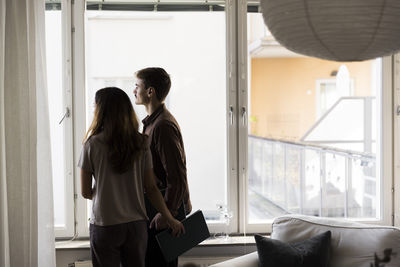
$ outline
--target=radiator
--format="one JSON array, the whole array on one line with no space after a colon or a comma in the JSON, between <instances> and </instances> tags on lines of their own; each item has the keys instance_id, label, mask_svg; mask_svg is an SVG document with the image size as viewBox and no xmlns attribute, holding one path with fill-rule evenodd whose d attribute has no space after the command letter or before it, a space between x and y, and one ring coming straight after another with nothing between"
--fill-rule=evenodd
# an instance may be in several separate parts
<instances>
[{"instance_id":1,"label":"radiator","mask_svg":"<svg viewBox=\"0 0 400 267\"><path fill-rule=\"evenodd\" d=\"M207 267L210 265L227 260L231 259L233 257L179 257L179 260L178 267ZM87 261L77 261L68 265L68 267L92 267L92 264L90 260L85 260Z\"/></svg>"},{"instance_id":2,"label":"radiator","mask_svg":"<svg viewBox=\"0 0 400 267\"><path fill-rule=\"evenodd\" d=\"M73 263L69 264L68 263L68 267L92 267L92 262L89 260L85 260L87 261L77 261Z\"/></svg>"}]
</instances>

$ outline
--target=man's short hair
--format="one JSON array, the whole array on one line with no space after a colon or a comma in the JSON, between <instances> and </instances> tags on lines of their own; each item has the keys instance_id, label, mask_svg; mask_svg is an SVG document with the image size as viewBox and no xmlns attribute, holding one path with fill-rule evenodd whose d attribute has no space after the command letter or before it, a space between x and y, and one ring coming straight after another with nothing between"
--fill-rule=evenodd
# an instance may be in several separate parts
<instances>
[{"instance_id":1,"label":"man's short hair","mask_svg":"<svg viewBox=\"0 0 400 267\"><path fill-rule=\"evenodd\" d=\"M164 101L169 92L171 86L171 82L169 74L162 68L156 67L148 67L150 68L145 68L140 70L136 72L136 77L142 80L146 89L152 86L155 90L156 95L158 100L160 101Z\"/></svg>"}]
</instances>

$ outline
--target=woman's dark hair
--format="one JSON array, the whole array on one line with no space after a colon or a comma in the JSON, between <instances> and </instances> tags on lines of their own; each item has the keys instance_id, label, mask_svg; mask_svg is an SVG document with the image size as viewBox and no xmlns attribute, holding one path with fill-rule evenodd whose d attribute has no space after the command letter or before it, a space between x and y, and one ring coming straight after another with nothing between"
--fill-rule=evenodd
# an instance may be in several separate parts
<instances>
[{"instance_id":1,"label":"woman's dark hair","mask_svg":"<svg viewBox=\"0 0 400 267\"><path fill-rule=\"evenodd\" d=\"M117 173L123 173L133 166L134 161L144 149L145 145L145 137L138 132L139 123L131 102L127 94L122 90L116 87L107 87L97 91L95 95L95 108L94 117L84 139L84 143L92 136L100 133L104 133L104 140L108 148L108 157L114 169Z\"/></svg>"},{"instance_id":2,"label":"woman's dark hair","mask_svg":"<svg viewBox=\"0 0 400 267\"><path fill-rule=\"evenodd\" d=\"M162 68L156 67L152 67L148 68L142 69L135 73L137 78L141 79L143 82L146 89L152 86L155 90L156 95L158 100L160 101L164 101L169 92L171 86L171 82L169 74Z\"/></svg>"}]
</instances>

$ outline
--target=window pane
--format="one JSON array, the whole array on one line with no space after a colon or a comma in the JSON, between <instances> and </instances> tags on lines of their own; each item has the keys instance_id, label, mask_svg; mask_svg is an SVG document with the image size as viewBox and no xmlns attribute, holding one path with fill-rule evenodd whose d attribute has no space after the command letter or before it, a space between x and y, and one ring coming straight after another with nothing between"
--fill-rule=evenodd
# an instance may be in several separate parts
<instances>
[{"instance_id":1,"label":"window pane","mask_svg":"<svg viewBox=\"0 0 400 267\"><path fill-rule=\"evenodd\" d=\"M345 195L346 193L346 186L345 181L346 175L345 171L346 166L345 157L337 155L330 153L325 153L324 158L325 170L322 174L323 179L322 192L322 216L327 217L345 217L346 199Z\"/></svg>"},{"instance_id":2,"label":"window pane","mask_svg":"<svg viewBox=\"0 0 400 267\"><path fill-rule=\"evenodd\" d=\"M301 164L302 158L301 156L302 150L295 146L286 146L285 172L286 188L285 192L287 197L286 198L286 210L292 213L300 213L301 203L300 201L301 199L300 191L301 187L301 176L302 172L301 169L302 165Z\"/></svg>"},{"instance_id":3,"label":"window pane","mask_svg":"<svg viewBox=\"0 0 400 267\"><path fill-rule=\"evenodd\" d=\"M304 203L301 211L302 214L314 216L319 216L321 212L320 202L321 196L321 154L319 151L311 149L305 149L304 152L304 181L304 185L301 189L302 197Z\"/></svg>"},{"instance_id":4,"label":"window pane","mask_svg":"<svg viewBox=\"0 0 400 267\"><path fill-rule=\"evenodd\" d=\"M349 196L351 196L352 200L349 204L349 217L356 217L367 218L374 217L377 213L379 209L379 199L376 197L378 193L377 191L379 180L378 181L375 174L376 172L376 163L374 158L361 157L363 158L352 159L351 163L352 173L352 180L350 181Z\"/></svg>"},{"instance_id":5,"label":"window pane","mask_svg":"<svg viewBox=\"0 0 400 267\"><path fill-rule=\"evenodd\" d=\"M226 97L226 65L225 12L137 12L87 11L86 32L87 82L87 120L89 124L93 115L94 94L99 89L106 86L117 86L125 90L134 104L134 72L142 68L153 66L163 67L171 75L172 87L166 101L167 107L176 118L181 128L184 141L187 160L187 170L193 210L202 209L208 220L219 220L218 205L227 205L227 163ZM141 120L147 115L143 106L133 106Z\"/></svg>"},{"instance_id":6,"label":"window pane","mask_svg":"<svg viewBox=\"0 0 400 267\"><path fill-rule=\"evenodd\" d=\"M51 148L52 155L53 185L54 208L55 224L56 227L65 227L66 222L65 213L66 212L65 205L65 161L64 138L64 124L59 122L65 112L63 87L62 66L62 37L61 10L48 10L45 12L46 32L46 46L48 97L49 107L50 126Z\"/></svg>"},{"instance_id":7,"label":"window pane","mask_svg":"<svg viewBox=\"0 0 400 267\"><path fill-rule=\"evenodd\" d=\"M266 222L277 216L288 213L299 213L318 216L380 219L379 209L381 196L378 190L381 180L376 151L380 151L381 103L381 59L358 62L336 62L307 57L288 51L277 43L266 27L260 13L248 13L249 102L249 128L248 132L249 164L248 207L250 224Z\"/></svg>"}]
</instances>

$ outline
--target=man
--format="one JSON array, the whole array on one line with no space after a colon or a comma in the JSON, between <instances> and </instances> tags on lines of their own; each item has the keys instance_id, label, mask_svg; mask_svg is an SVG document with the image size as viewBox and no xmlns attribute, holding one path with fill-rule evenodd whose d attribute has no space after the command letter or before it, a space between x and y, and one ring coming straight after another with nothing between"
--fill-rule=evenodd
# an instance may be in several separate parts
<instances>
[{"instance_id":1,"label":"man","mask_svg":"<svg viewBox=\"0 0 400 267\"><path fill-rule=\"evenodd\" d=\"M160 68L146 68L136 72L136 87L134 91L135 99L135 103L145 106L148 115L143 121L143 133L149 137L150 149L152 154L153 166L157 179L157 184L164 197L167 206L174 217L181 220L191 211L191 207L186 172L186 160L182 136L179 125L175 119L165 106L164 101L169 92L171 85L170 77L164 69ZM146 259L146 267L176 267L178 263L177 258L169 263L165 261L155 238L156 234L167 227L166 221L161 214L156 212L149 202L146 204L147 214L150 221Z\"/></svg>"}]
</instances>

